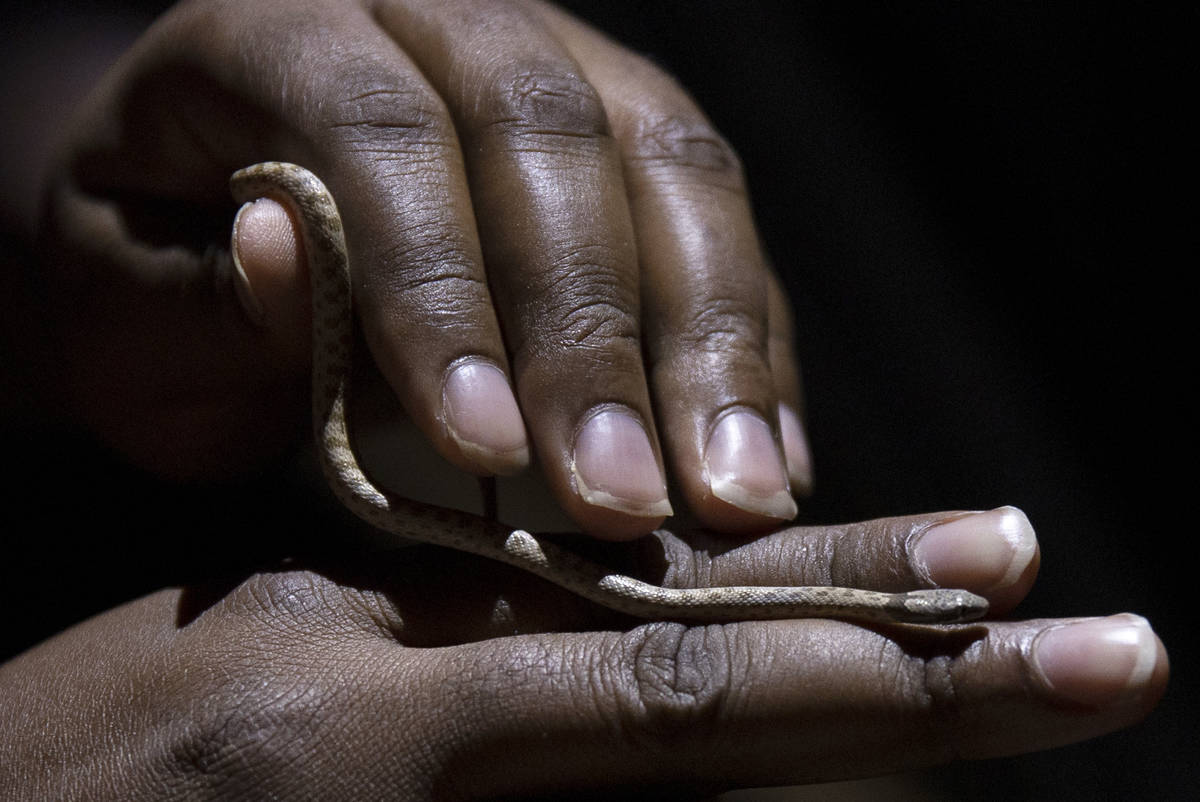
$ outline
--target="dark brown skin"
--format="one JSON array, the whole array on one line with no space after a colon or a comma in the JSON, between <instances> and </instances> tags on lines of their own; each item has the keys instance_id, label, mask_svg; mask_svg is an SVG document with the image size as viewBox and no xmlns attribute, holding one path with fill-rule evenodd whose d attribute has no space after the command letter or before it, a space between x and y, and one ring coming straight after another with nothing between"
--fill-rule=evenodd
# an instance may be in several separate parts
<instances>
[{"instance_id":1,"label":"dark brown skin","mask_svg":"<svg viewBox=\"0 0 1200 802\"><path fill-rule=\"evenodd\" d=\"M759 251L735 157L680 88L655 68L546 5L522 2L378 2L256 2L195 1L180 5L147 33L86 103L52 179L42 238L48 309L70 411L122 453L165 475L209 478L267 459L307 429L308 303L293 223L264 204L242 218L238 244L255 304L247 315L230 276L228 174L261 159L287 159L315 169L339 199L354 256L361 322L373 356L405 409L449 461L476 474L520 470L521 449L466 449L446 423L447 372L465 360L484 360L512 382L529 445L562 505L583 528L619 541L649 531L661 519L584 501L571 468L580 433L597 410L625 409L649 436L651 461L679 486L687 506L719 534L624 543L627 568L668 584L836 584L892 591L951 585L983 594L1003 616L1030 591L1039 558L1024 516L944 514L781 532L729 551L728 533L768 529L783 517L716 499L703 466L710 434L731 412L752 411L769 430L767 466L784 464L778 405L802 406L785 302ZM438 799L525 798L569 790L690 796L726 788L837 779L1041 749L1098 735L1140 720L1163 694L1169 666L1161 642L1136 616L883 630L820 620L697 626L620 621L526 575L435 549L407 549L384 557L331 549L327 563L292 565L213 586L165 590L86 621L0 667L0 797L116 799ZM793 490L810 482L803 441L785 454Z\"/></svg>"},{"instance_id":2,"label":"dark brown skin","mask_svg":"<svg viewBox=\"0 0 1200 802\"><path fill-rule=\"evenodd\" d=\"M793 517L789 486L800 492L812 481L803 433L780 431L779 406L802 409L786 302L760 251L738 159L687 95L662 71L551 7L533 2L356 2L344 0L242 4L207 0L180 4L145 35L87 102L52 180L43 238L69 395L78 414L120 450L162 474L205 477L274 453L295 438L308 362L307 287L296 251L246 254L245 265L257 308L251 316L238 307L224 254L232 211L226 184L233 170L263 160L295 161L319 174L337 198L347 230L363 332L374 360L404 408L446 459L475 474L512 473L536 457L560 505L584 529L610 539L637 537L661 523L665 512L642 497L669 476L699 521L723 531L761 531ZM518 401L523 421L495 395L479 399L488 423L470 444L454 436L448 381L455 366L493 366ZM739 502L711 484L711 435L727 419L742 421L758 436L729 475L752 491ZM612 456L583 434L590 420L615 411L642 448ZM589 501L580 485L617 485L616 502ZM598 463L601 482L579 478Z\"/></svg>"},{"instance_id":3,"label":"dark brown skin","mask_svg":"<svg viewBox=\"0 0 1200 802\"><path fill-rule=\"evenodd\" d=\"M558 590L506 569L438 550L408 549L383 557L351 557L334 566L297 567L251 576L236 587L165 590L85 622L0 668L0 795L16 798L159 799L442 799L523 798L575 789L654 795L666 787L684 798L724 788L831 780L1041 749L1101 734L1139 720L1154 704L1166 685L1167 659L1158 640L1145 629L1150 664L1128 688L1095 667L1120 653L1085 652L1050 669L1036 667L1035 647L1071 621L991 622L953 627L876 629L822 620L702 626L617 621ZM716 557L672 536L644 554L674 586L707 582L850 583L893 590L929 586L912 566L909 543L942 515L883 520L845 527L788 530ZM1086 627L1136 625L1136 617L1120 616L1078 624ZM1019 598L1032 585L1033 569L1011 586Z\"/></svg>"}]
</instances>

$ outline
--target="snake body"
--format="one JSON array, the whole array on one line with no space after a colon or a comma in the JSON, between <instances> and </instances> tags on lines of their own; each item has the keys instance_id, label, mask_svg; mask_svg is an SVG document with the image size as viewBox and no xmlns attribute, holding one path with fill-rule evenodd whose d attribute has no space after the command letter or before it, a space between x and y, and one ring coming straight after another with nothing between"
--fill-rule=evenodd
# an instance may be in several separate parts
<instances>
[{"instance_id":1,"label":"snake body","mask_svg":"<svg viewBox=\"0 0 1200 802\"><path fill-rule=\"evenodd\" d=\"M401 498L372 482L360 465L351 446L346 417L354 338L349 260L341 219L331 194L317 177L302 167L280 162L265 162L237 171L230 180L233 194L240 203L268 196L290 207L299 220L311 276L313 329L313 423L324 476L340 502L370 525L407 538L464 551L516 566L618 612L646 619L718 622L739 620L825 617L868 622L947 623L974 619L986 613L987 601L964 590L940 589L888 593L837 587L718 587L679 589L657 586L617 573L523 530L513 530L494 520Z\"/></svg>"}]
</instances>

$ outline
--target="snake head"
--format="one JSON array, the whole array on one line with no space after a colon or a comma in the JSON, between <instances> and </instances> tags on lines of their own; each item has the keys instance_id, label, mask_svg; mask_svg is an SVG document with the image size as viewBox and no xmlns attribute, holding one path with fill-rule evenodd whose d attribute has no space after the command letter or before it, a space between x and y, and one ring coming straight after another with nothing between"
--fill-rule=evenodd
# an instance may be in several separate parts
<instances>
[{"instance_id":1,"label":"snake head","mask_svg":"<svg viewBox=\"0 0 1200 802\"><path fill-rule=\"evenodd\" d=\"M957 623L975 620L984 616L988 610L989 604L985 598L961 589L935 589L914 591L896 595L886 606L888 611L894 616L894 620L909 623Z\"/></svg>"}]
</instances>

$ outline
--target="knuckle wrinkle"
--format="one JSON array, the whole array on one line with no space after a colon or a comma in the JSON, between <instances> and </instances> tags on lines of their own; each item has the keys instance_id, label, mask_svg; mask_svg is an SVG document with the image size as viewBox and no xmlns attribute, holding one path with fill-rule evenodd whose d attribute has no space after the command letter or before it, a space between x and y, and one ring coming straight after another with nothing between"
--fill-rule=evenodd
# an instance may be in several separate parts
<instances>
[{"instance_id":1,"label":"knuckle wrinkle","mask_svg":"<svg viewBox=\"0 0 1200 802\"><path fill-rule=\"evenodd\" d=\"M454 141L453 129L441 99L419 87L407 86L371 69L351 73L343 84L347 89L341 98L326 105L323 111L329 130L350 151L386 155L427 153L430 149L444 149Z\"/></svg>"},{"instance_id":2,"label":"knuckle wrinkle","mask_svg":"<svg viewBox=\"0 0 1200 802\"><path fill-rule=\"evenodd\" d=\"M623 731L635 738L666 742L685 735L692 737L710 728L727 706L732 689L731 651L727 629L721 626L689 627L678 624L652 624L636 630L623 639L616 655L614 670L618 676L614 686L620 698Z\"/></svg>"},{"instance_id":3,"label":"knuckle wrinkle","mask_svg":"<svg viewBox=\"0 0 1200 802\"><path fill-rule=\"evenodd\" d=\"M492 100L494 125L519 138L554 139L565 138L598 139L606 137L609 132L608 120L598 93L585 79L574 73L549 69L523 69L497 81L499 87Z\"/></svg>"},{"instance_id":4,"label":"knuckle wrinkle","mask_svg":"<svg viewBox=\"0 0 1200 802\"><path fill-rule=\"evenodd\" d=\"M726 139L705 121L673 116L664 116L641 121L634 132L629 157L650 175L657 174L665 177L691 173L693 179L743 193L743 170L740 158Z\"/></svg>"}]
</instances>

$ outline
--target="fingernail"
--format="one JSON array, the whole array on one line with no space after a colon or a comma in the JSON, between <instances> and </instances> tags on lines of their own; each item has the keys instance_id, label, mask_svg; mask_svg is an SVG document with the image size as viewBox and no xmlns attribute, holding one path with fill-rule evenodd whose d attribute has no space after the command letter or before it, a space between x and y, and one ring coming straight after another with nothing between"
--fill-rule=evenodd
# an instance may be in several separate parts
<instances>
[{"instance_id":1,"label":"fingernail","mask_svg":"<svg viewBox=\"0 0 1200 802\"><path fill-rule=\"evenodd\" d=\"M811 452L798 415L790 406L780 403L778 409L781 439L790 486L792 491L806 496L812 494L813 474Z\"/></svg>"},{"instance_id":2,"label":"fingernail","mask_svg":"<svg viewBox=\"0 0 1200 802\"><path fill-rule=\"evenodd\" d=\"M936 585L943 587L960 587L979 593L987 593L1011 586L1018 581L1035 556L1037 544L1033 528L1024 513L1015 507L1003 507L990 511L969 513L932 527L921 533L909 550L918 570Z\"/></svg>"},{"instance_id":3,"label":"fingernail","mask_svg":"<svg viewBox=\"0 0 1200 802\"><path fill-rule=\"evenodd\" d=\"M768 424L754 412L739 410L726 415L719 420L709 438L705 453L705 467L710 488L713 495L734 506L753 513L784 520L792 519L798 511L790 491L784 460Z\"/></svg>"},{"instance_id":4,"label":"fingernail","mask_svg":"<svg viewBox=\"0 0 1200 802\"><path fill-rule=\"evenodd\" d=\"M233 265L233 283L236 295L244 311L255 325L263 325L265 318L265 312L254 291L243 265L241 256L241 228L252 215L256 202L247 202L240 207L234 218L231 237L231 254Z\"/></svg>"},{"instance_id":5,"label":"fingernail","mask_svg":"<svg viewBox=\"0 0 1200 802\"><path fill-rule=\"evenodd\" d=\"M572 468L578 494L588 504L648 518L670 516L673 511L668 499L665 479L657 461L647 433L635 416L618 408L607 408L589 418L577 436L573 455Z\"/></svg>"},{"instance_id":6,"label":"fingernail","mask_svg":"<svg viewBox=\"0 0 1200 802\"><path fill-rule=\"evenodd\" d=\"M1091 619L1052 628L1042 632L1034 640L1032 646L1032 660L1042 678L1054 693L1074 702L1092 706L1104 706L1128 697L1135 697L1145 686L1153 675L1158 659L1157 639L1146 620L1130 613L1105 618Z\"/></svg>"},{"instance_id":7,"label":"fingernail","mask_svg":"<svg viewBox=\"0 0 1200 802\"><path fill-rule=\"evenodd\" d=\"M499 474L513 474L529 464L529 452L525 428L517 403L505 374L492 364L481 361L469 361L457 365L446 379L443 391L443 406L447 431L465 455L486 469Z\"/></svg>"}]
</instances>

